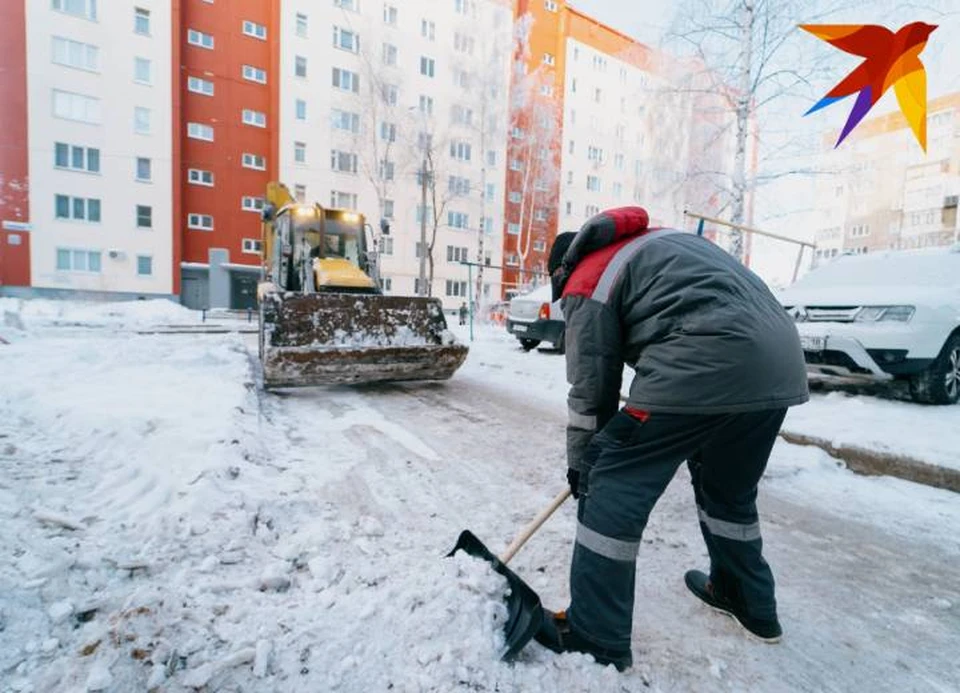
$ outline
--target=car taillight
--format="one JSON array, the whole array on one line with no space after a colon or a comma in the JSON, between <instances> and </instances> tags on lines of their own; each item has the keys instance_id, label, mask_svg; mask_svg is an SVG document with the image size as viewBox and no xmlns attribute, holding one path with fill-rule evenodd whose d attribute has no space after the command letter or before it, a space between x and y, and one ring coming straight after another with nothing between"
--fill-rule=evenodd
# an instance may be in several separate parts
<instances>
[{"instance_id":1,"label":"car taillight","mask_svg":"<svg viewBox=\"0 0 960 693\"><path fill-rule=\"evenodd\" d=\"M542 303L538 315L538 319L543 320L550 320L550 303Z\"/></svg>"}]
</instances>

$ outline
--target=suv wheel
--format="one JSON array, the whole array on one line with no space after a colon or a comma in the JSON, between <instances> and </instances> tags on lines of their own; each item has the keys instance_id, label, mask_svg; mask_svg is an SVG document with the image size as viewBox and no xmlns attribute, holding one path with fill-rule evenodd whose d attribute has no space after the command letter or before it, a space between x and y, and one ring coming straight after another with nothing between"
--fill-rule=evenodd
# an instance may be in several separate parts
<instances>
[{"instance_id":1,"label":"suv wheel","mask_svg":"<svg viewBox=\"0 0 960 693\"><path fill-rule=\"evenodd\" d=\"M950 336L941 352L932 364L922 372L910 378L910 393L915 402L941 405L948 404L954 404L960 401L960 333Z\"/></svg>"},{"instance_id":2,"label":"suv wheel","mask_svg":"<svg viewBox=\"0 0 960 693\"><path fill-rule=\"evenodd\" d=\"M520 343L524 351L529 351L535 348L540 344L540 340L528 339L519 339Z\"/></svg>"}]
</instances>

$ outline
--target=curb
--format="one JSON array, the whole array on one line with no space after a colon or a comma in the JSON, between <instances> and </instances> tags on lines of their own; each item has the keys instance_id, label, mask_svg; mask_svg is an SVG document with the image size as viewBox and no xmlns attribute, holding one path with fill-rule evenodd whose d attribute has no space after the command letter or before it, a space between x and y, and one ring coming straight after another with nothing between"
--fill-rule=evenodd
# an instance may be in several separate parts
<instances>
[{"instance_id":1,"label":"curb","mask_svg":"<svg viewBox=\"0 0 960 693\"><path fill-rule=\"evenodd\" d=\"M781 430L780 437L791 444L818 447L846 463L851 470L860 474L877 476L884 475L898 478L960 493L960 471L928 463L907 456L877 451L849 445L836 445L826 439Z\"/></svg>"}]
</instances>

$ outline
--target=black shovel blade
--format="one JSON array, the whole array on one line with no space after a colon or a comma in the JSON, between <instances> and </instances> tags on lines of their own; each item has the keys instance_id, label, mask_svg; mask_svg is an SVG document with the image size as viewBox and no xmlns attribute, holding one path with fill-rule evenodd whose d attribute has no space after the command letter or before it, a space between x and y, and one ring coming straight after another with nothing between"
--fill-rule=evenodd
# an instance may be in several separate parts
<instances>
[{"instance_id":1,"label":"black shovel blade","mask_svg":"<svg viewBox=\"0 0 960 693\"><path fill-rule=\"evenodd\" d=\"M464 530L459 537L455 547L447 556L453 556L457 551L462 550L469 555L486 561L491 564L495 571L506 577L510 589L506 597L508 616L504 628L505 641L501 660L511 661L536 634L543 622L543 611L541 601L536 592L502 562L469 530Z\"/></svg>"}]
</instances>

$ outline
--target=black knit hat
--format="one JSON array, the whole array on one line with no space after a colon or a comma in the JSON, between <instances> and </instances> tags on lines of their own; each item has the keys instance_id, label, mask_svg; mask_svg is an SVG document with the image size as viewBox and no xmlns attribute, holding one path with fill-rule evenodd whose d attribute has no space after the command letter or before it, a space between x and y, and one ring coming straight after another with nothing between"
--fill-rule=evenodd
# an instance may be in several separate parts
<instances>
[{"instance_id":1,"label":"black knit hat","mask_svg":"<svg viewBox=\"0 0 960 693\"><path fill-rule=\"evenodd\" d=\"M548 271L551 277L551 282L553 289L552 294L552 300L556 301L561 297L563 286L566 277L561 278L561 272L557 271L561 269L564 256L577 234L573 232L567 232L556 235L548 260Z\"/></svg>"}]
</instances>

